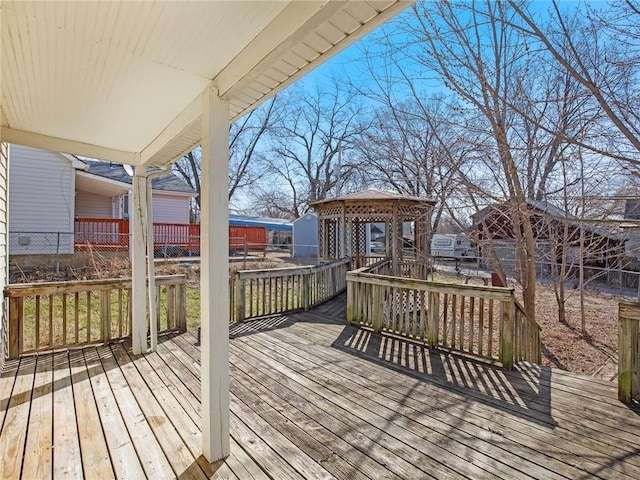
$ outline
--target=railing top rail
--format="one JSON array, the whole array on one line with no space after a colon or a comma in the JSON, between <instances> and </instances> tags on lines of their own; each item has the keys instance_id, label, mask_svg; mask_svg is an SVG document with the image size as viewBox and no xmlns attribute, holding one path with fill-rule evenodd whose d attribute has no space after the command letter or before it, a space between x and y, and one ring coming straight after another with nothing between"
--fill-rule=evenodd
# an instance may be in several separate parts
<instances>
[{"instance_id":1,"label":"railing top rail","mask_svg":"<svg viewBox=\"0 0 640 480\"><path fill-rule=\"evenodd\" d=\"M634 302L619 302L619 316L625 318L640 321L640 303Z\"/></svg>"},{"instance_id":2,"label":"railing top rail","mask_svg":"<svg viewBox=\"0 0 640 480\"><path fill-rule=\"evenodd\" d=\"M42 295L72 293L90 290L106 290L116 288L129 288L131 284L131 278L120 278L116 279L78 280L77 281L55 282L30 283L20 284L9 284L4 287L4 297L21 297L35 295ZM155 276L156 286L181 284L186 283L186 275Z\"/></svg>"},{"instance_id":3,"label":"railing top rail","mask_svg":"<svg viewBox=\"0 0 640 480\"><path fill-rule=\"evenodd\" d=\"M236 271L236 277L243 279L277 277L285 275L290 275L303 274L320 271L350 263L351 259L347 258L328 263L317 265L313 265L298 267L285 267L274 269L265 269L243 270Z\"/></svg>"},{"instance_id":4,"label":"railing top rail","mask_svg":"<svg viewBox=\"0 0 640 480\"><path fill-rule=\"evenodd\" d=\"M93 217L78 217L73 220L76 222L84 223L88 222L99 223L127 223L130 221L127 219L115 218Z\"/></svg>"},{"instance_id":5,"label":"railing top rail","mask_svg":"<svg viewBox=\"0 0 640 480\"><path fill-rule=\"evenodd\" d=\"M364 281L364 283L370 283L388 286L396 286L406 288L413 288L432 291L441 293L466 294L472 296L490 296L496 299L505 300L509 299L513 296L514 288L487 286L483 286L456 284L409 278L369 273L358 273L358 271L352 271L347 274L347 280L355 280Z\"/></svg>"},{"instance_id":6,"label":"railing top rail","mask_svg":"<svg viewBox=\"0 0 640 480\"><path fill-rule=\"evenodd\" d=\"M360 273L370 273L371 269L372 271L392 262L391 261L390 259L385 258L378 261L371 265L362 267L358 269L354 270L351 271L351 273L359 274Z\"/></svg>"}]
</instances>

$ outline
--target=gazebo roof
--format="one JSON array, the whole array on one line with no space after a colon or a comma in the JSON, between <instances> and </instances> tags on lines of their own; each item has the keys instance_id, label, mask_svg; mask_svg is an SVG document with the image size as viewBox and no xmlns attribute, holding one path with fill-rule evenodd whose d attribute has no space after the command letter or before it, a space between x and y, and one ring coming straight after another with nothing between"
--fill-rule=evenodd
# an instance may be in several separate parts
<instances>
[{"instance_id":1,"label":"gazebo roof","mask_svg":"<svg viewBox=\"0 0 640 480\"><path fill-rule=\"evenodd\" d=\"M435 200L426 198L414 197L401 194L397 192L389 191L373 188L368 189L320 201L314 202L310 204L313 208L320 207L336 202L343 202L348 203L351 201L359 203L366 202L370 202L374 203L378 202L397 201L401 201L409 203L419 203L431 205L436 204Z\"/></svg>"}]
</instances>

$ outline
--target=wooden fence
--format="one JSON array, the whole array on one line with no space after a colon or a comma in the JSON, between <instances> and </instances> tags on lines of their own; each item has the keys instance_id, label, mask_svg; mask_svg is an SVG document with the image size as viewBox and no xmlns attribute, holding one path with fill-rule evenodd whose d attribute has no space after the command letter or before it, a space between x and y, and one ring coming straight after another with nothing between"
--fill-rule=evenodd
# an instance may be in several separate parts
<instances>
[{"instance_id":1,"label":"wooden fence","mask_svg":"<svg viewBox=\"0 0 640 480\"><path fill-rule=\"evenodd\" d=\"M618 395L620 400L625 403L630 404L635 401L639 401L640 387L639 355L640 353L640 303L630 303L624 302L619 304L619 309L618 320L619 326L618 349Z\"/></svg>"},{"instance_id":2,"label":"wooden fence","mask_svg":"<svg viewBox=\"0 0 640 480\"><path fill-rule=\"evenodd\" d=\"M131 329L131 279L107 279L99 280L26 284L10 284L5 287L5 324L3 328L7 358L15 358L20 355L97 343L104 343L129 336ZM156 277L156 318L159 332L175 330L186 331L186 277L182 275Z\"/></svg>"},{"instance_id":3,"label":"wooden fence","mask_svg":"<svg viewBox=\"0 0 640 480\"><path fill-rule=\"evenodd\" d=\"M129 219L96 218L75 218L75 249L82 250L105 251L126 251L130 248ZM154 251L175 256L192 253L198 253L200 249L200 224L157 223L153 222ZM268 244L267 232L265 227L253 226L229 226L229 250L266 251Z\"/></svg>"},{"instance_id":4,"label":"wooden fence","mask_svg":"<svg viewBox=\"0 0 640 480\"><path fill-rule=\"evenodd\" d=\"M406 337L430 345L484 360L498 361L510 369L517 361L541 362L540 327L527 316L515 297L513 289L433 282L424 280L384 275L384 263L373 266L374 270L383 274L369 272L366 268L349 272L347 276L347 323L370 327L376 332L385 332Z\"/></svg>"},{"instance_id":5,"label":"wooden fence","mask_svg":"<svg viewBox=\"0 0 640 480\"><path fill-rule=\"evenodd\" d=\"M316 266L297 267L263 270L247 270L236 272L230 279L230 303L231 307L230 318L232 322L245 320L250 318L276 314L301 309L306 310L335 296L346 288L346 275L351 262L350 258Z\"/></svg>"}]
</instances>

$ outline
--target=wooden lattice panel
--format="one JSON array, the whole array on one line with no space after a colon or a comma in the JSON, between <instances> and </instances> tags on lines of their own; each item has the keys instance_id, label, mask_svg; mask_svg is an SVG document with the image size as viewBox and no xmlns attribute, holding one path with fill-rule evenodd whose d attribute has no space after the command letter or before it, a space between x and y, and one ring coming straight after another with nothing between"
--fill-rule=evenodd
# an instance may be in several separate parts
<instances>
[{"instance_id":1,"label":"wooden lattice panel","mask_svg":"<svg viewBox=\"0 0 640 480\"><path fill-rule=\"evenodd\" d=\"M366 216L347 216L347 219L355 223L357 222L364 223L384 223L392 217L392 216L368 215Z\"/></svg>"},{"instance_id":2,"label":"wooden lattice panel","mask_svg":"<svg viewBox=\"0 0 640 480\"><path fill-rule=\"evenodd\" d=\"M428 236L430 232L430 217L434 202L430 200L421 200L391 193L386 194L374 189L369 192L349 195L313 205L323 226L321 242L325 258L338 258L342 256L361 255L366 254L366 224L385 223L385 244L390 247L394 263L402 260L404 247L402 229L402 222L416 222L416 248L419 256L426 256L428 248Z\"/></svg>"},{"instance_id":3,"label":"wooden lattice panel","mask_svg":"<svg viewBox=\"0 0 640 480\"><path fill-rule=\"evenodd\" d=\"M424 214L431 209L430 206L428 210L425 207L417 205L406 205L400 204L398 207L398 215L405 217L410 217L414 219Z\"/></svg>"},{"instance_id":4,"label":"wooden lattice panel","mask_svg":"<svg viewBox=\"0 0 640 480\"><path fill-rule=\"evenodd\" d=\"M327 220L325 224L326 235L327 243L327 252L329 258L337 258L339 251L339 226L338 221L334 220Z\"/></svg>"},{"instance_id":5,"label":"wooden lattice panel","mask_svg":"<svg viewBox=\"0 0 640 480\"><path fill-rule=\"evenodd\" d=\"M344 213L348 216L363 218L368 219L373 216L393 216L393 205L384 205L362 204L354 204L352 205L347 205Z\"/></svg>"},{"instance_id":6,"label":"wooden lattice panel","mask_svg":"<svg viewBox=\"0 0 640 480\"><path fill-rule=\"evenodd\" d=\"M342 216L343 212L343 208L340 204L336 206L330 206L318 208L317 211L319 217L325 217Z\"/></svg>"},{"instance_id":7,"label":"wooden lattice panel","mask_svg":"<svg viewBox=\"0 0 640 480\"><path fill-rule=\"evenodd\" d=\"M352 255L366 255L366 241L367 223L358 223L352 223L351 242L351 251Z\"/></svg>"}]
</instances>

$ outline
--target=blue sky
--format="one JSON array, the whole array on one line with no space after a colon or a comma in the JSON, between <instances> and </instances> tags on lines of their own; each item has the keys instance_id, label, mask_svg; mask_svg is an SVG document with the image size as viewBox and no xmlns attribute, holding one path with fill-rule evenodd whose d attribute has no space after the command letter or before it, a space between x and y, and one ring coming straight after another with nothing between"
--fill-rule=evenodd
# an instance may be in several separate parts
<instances>
[{"instance_id":1,"label":"blue sky","mask_svg":"<svg viewBox=\"0 0 640 480\"><path fill-rule=\"evenodd\" d=\"M364 62L364 50L382 51L382 47L376 46L375 37L381 35L384 29L388 30L392 27L388 22L333 57L307 75L295 84L314 89L316 84L329 83L333 82L333 78L358 80L359 84L372 82L371 74ZM605 8L611 3L603 0L559 0L560 8L569 10L576 9L584 9L586 5L595 8ZM548 0L532 1L529 6L529 11L536 13L545 11L552 7L552 2ZM403 16L412 16L411 6L390 21L393 22ZM436 90L441 88L432 83L432 88Z\"/></svg>"}]
</instances>

